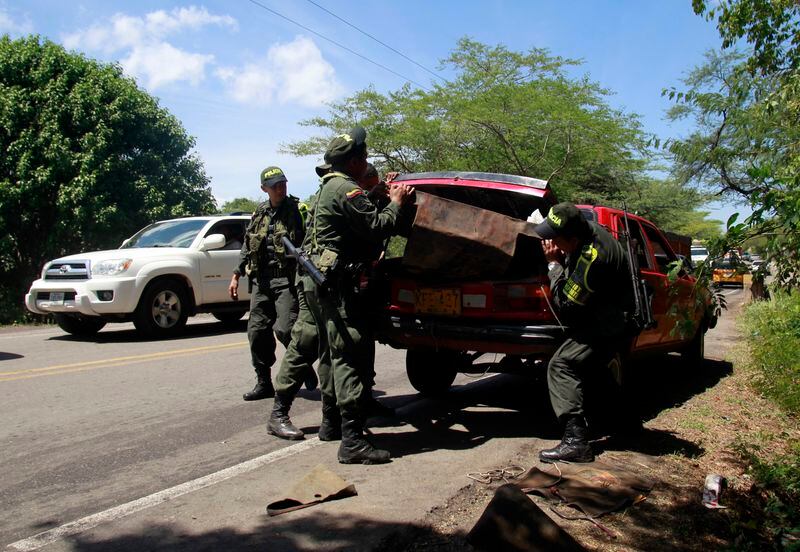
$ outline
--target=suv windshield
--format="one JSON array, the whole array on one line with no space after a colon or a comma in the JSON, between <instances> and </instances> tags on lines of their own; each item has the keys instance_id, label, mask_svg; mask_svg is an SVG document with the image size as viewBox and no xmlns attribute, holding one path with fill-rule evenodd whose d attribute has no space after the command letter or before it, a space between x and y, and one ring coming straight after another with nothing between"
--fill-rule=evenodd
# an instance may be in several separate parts
<instances>
[{"instance_id":1,"label":"suv windshield","mask_svg":"<svg viewBox=\"0 0 800 552\"><path fill-rule=\"evenodd\" d=\"M185 248L190 246L197 234L209 222L205 220L198 220L186 220L170 221L155 223L143 229L135 235L125 244L120 248L172 247Z\"/></svg>"}]
</instances>

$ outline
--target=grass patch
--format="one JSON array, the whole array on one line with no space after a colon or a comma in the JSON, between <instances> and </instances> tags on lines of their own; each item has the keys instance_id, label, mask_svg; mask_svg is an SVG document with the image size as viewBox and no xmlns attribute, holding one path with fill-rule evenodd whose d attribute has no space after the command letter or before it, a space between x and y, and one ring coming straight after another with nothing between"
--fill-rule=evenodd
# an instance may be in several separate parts
<instances>
[{"instance_id":1,"label":"grass patch","mask_svg":"<svg viewBox=\"0 0 800 552\"><path fill-rule=\"evenodd\" d=\"M779 406L786 414L786 423L795 425L800 414L800 292L787 293L775 293L772 300L755 303L747 307L742 322L750 353L746 368L752 375L751 381L754 388ZM791 438L787 432L777 434L757 432L745 441L740 441L736 447L737 452L747 461L749 473L759 489L758 506L764 517L765 525L762 530L770 535L772 542L784 550L800 550L800 441ZM740 537L747 533L745 525L741 527Z\"/></svg>"},{"instance_id":2,"label":"grass patch","mask_svg":"<svg viewBox=\"0 0 800 552\"><path fill-rule=\"evenodd\" d=\"M794 416L800 415L800 292L788 293L775 293L772 301L764 301L752 304L745 311L743 322L751 352L750 364L754 374L754 385L760 391L783 407L787 412Z\"/></svg>"}]
</instances>

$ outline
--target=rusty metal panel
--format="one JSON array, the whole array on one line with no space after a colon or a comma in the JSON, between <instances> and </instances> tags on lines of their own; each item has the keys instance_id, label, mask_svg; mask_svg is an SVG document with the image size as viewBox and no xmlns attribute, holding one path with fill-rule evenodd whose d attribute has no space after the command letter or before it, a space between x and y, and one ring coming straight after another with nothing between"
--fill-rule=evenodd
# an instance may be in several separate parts
<instances>
[{"instance_id":1,"label":"rusty metal panel","mask_svg":"<svg viewBox=\"0 0 800 552\"><path fill-rule=\"evenodd\" d=\"M499 276L506 272L515 253L518 237L522 235L537 237L533 224L484 209L417 191L416 196L417 211L403 257L403 267L410 272L428 277L447 278L473 278Z\"/></svg>"}]
</instances>

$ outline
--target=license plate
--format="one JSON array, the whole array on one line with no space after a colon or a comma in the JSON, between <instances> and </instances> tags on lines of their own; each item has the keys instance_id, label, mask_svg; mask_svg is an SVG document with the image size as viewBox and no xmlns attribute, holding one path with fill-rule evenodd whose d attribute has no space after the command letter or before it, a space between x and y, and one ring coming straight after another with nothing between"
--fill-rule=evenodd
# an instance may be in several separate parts
<instances>
[{"instance_id":1,"label":"license plate","mask_svg":"<svg viewBox=\"0 0 800 552\"><path fill-rule=\"evenodd\" d=\"M50 302L63 302L64 300L64 292L51 292L49 298Z\"/></svg>"},{"instance_id":2,"label":"license plate","mask_svg":"<svg viewBox=\"0 0 800 552\"><path fill-rule=\"evenodd\" d=\"M417 290L416 301L416 312L424 314L449 315L457 315L461 314L461 294L460 289L445 288L443 289L421 288Z\"/></svg>"}]
</instances>

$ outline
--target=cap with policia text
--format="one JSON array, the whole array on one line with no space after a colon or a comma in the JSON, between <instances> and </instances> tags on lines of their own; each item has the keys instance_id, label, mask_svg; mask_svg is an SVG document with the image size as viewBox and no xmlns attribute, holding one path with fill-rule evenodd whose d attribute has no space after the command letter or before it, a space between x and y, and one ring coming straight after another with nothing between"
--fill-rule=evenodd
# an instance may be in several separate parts
<instances>
[{"instance_id":1,"label":"cap with policia text","mask_svg":"<svg viewBox=\"0 0 800 552\"><path fill-rule=\"evenodd\" d=\"M585 234L588 229L588 223L580 211L573 203L563 202L553 206L550 210L545 220L536 226L534 230L542 239L552 239L556 237L579 237Z\"/></svg>"},{"instance_id":2,"label":"cap with policia text","mask_svg":"<svg viewBox=\"0 0 800 552\"><path fill-rule=\"evenodd\" d=\"M352 129L346 134L342 134L333 138L329 144L324 157L325 162L331 164L346 161L354 151L363 146L366 140L366 130L359 126Z\"/></svg>"},{"instance_id":3,"label":"cap with policia text","mask_svg":"<svg viewBox=\"0 0 800 552\"><path fill-rule=\"evenodd\" d=\"M287 182L287 178L281 169L275 166L266 167L261 173L260 180L262 186L272 187L281 182Z\"/></svg>"}]
</instances>

